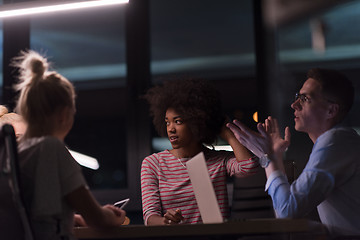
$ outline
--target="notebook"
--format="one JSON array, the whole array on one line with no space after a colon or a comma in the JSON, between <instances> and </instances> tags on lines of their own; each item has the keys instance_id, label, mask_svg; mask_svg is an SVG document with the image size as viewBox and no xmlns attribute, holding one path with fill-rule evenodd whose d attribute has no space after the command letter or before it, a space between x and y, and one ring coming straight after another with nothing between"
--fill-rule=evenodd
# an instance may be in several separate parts
<instances>
[{"instance_id":1,"label":"notebook","mask_svg":"<svg viewBox=\"0 0 360 240\"><path fill-rule=\"evenodd\" d=\"M217 200L207 167L205 159L203 152L201 152L186 162L188 172L193 188L193 189L203 222L204 223L223 223L223 218Z\"/></svg>"}]
</instances>

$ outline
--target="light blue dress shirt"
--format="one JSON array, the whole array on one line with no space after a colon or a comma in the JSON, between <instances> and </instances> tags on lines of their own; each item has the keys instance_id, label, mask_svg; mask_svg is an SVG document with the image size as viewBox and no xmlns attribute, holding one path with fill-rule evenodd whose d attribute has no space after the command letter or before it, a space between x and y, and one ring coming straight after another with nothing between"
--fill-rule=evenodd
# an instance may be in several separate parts
<instances>
[{"instance_id":1,"label":"light blue dress shirt","mask_svg":"<svg viewBox=\"0 0 360 240\"><path fill-rule=\"evenodd\" d=\"M321 135L314 144L309 160L303 171L296 181L294 181L290 186L285 175L280 171L273 172L268 179L266 185L266 189L273 200L273 205L278 217L283 218L297 218L302 217L317 207L320 219L329 229L331 233L336 234L349 235L360 234L360 137L353 129L341 127L334 127Z\"/></svg>"}]
</instances>

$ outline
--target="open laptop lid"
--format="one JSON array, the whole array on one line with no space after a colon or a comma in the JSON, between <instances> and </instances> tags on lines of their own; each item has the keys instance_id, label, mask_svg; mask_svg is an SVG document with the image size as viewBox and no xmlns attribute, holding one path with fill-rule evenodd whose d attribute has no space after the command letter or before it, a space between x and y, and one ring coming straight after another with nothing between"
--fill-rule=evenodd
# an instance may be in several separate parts
<instances>
[{"instance_id":1,"label":"open laptop lid","mask_svg":"<svg viewBox=\"0 0 360 240\"><path fill-rule=\"evenodd\" d=\"M208 170L203 152L201 152L186 162L188 172L193 188L198 206L199 208L203 223L222 223L223 219L221 213L217 200L214 189L212 184Z\"/></svg>"}]
</instances>

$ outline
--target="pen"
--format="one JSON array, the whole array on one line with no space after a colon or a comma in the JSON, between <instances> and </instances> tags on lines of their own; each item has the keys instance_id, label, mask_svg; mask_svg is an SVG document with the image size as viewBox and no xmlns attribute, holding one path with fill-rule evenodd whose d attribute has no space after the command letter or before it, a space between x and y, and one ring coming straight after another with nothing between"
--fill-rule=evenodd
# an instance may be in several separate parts
<instances>
[{"instance_id":1,"label":"pen","mask_svg":"<svg viewBox=\"0 0 360 240\"><path fill-rule=\"evenodd\" d=\"M128 198L123 200L122 200L115 203L113 205L120 208L121 209L122 209L126 206L130 199Z\"/></svg>"}]
</instances>

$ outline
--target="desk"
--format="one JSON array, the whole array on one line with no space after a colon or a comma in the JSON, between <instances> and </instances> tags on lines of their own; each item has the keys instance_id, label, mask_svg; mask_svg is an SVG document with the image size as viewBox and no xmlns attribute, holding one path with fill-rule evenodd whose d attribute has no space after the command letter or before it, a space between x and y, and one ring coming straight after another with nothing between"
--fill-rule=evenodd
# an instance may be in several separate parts
<instances>
[{"instance_id":1,"label":"desk","mask_svg":"<svg viewBox=\"0 0 360 240\"><path fill-rule=\"evenodd\" d=\"M206 237L222 239L245 236L270 236L286 236L286 240L290 235L292 239L326 239L326 229L321 223L312 221L305 219L248 219L250 220L233 221L217 224L203 224L181 225L152 226L134 225L123 226L101 231L82 227L73 229L75 236L80 239L167 239L192 239L190 238L199 239L199 237ZM298 238L292 236L299 236L299 235L303 236Z\"/></svg>"}]
</instances>

